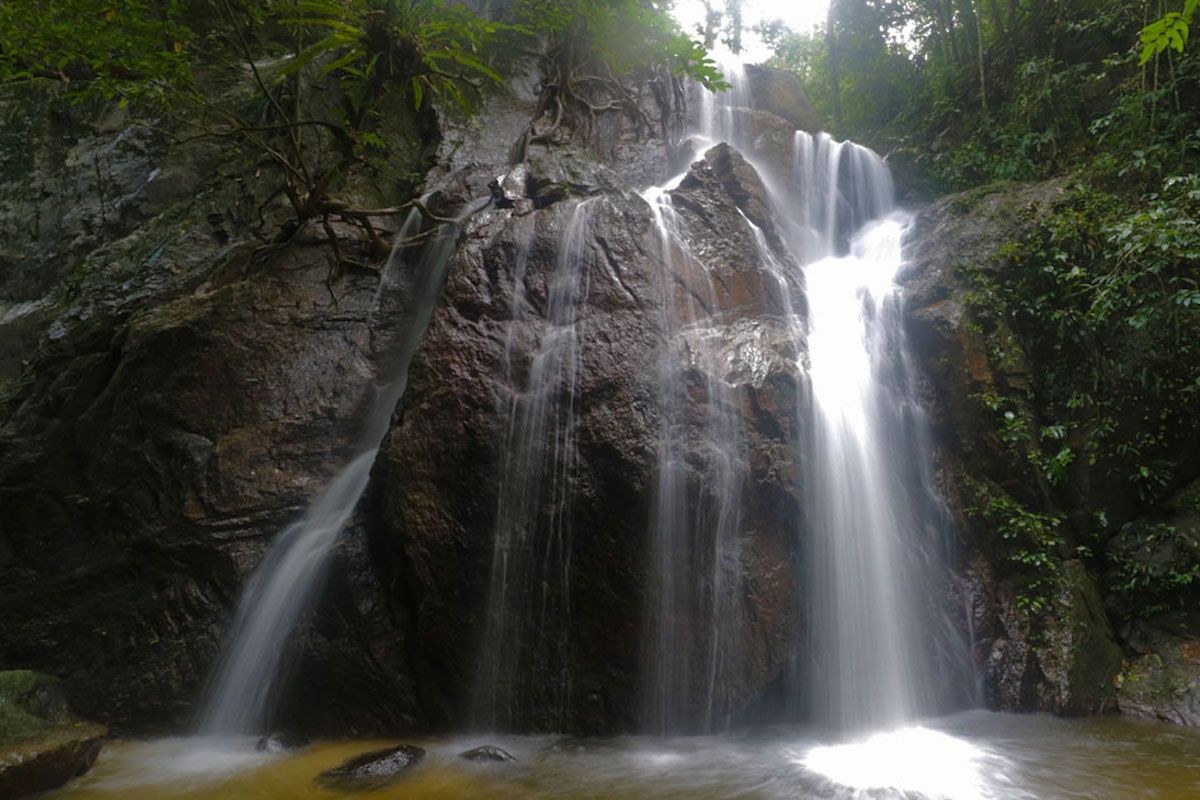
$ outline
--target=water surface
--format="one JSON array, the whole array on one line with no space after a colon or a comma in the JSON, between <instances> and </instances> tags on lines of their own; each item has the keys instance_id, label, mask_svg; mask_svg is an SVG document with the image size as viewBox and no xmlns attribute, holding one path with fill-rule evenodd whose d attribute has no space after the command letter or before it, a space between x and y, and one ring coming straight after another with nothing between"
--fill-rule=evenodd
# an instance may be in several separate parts
<instances>
[{"instance_id":1,"label":"water surface","mask_svg":"<svg viewBox=\"0 0 1200 800\"><path fill-rule=\"evenodd\" d=\"M1074 720L971 711L850 742L834 742L800 728L776 727L723 736L656 738L571 739L558 736L479 736L408 740L427 749L426 759L393 785L375 792L352 794L317 787L314 776L352 756L396 741L323 742L291 755L257 755L249 738L213 747L191 738L109 743L91 772L48 797L57 800L107 799L250 800L327 800L344 797L437 800L484 798L499 800L685 800L807 798L938 798L1002 800L1200 798L1200 734L1181 728L1109 716ZM502 746L521 760L515 764L475 764L456 758L460 752L486 742Z\"/></svg>"}]
</instances>

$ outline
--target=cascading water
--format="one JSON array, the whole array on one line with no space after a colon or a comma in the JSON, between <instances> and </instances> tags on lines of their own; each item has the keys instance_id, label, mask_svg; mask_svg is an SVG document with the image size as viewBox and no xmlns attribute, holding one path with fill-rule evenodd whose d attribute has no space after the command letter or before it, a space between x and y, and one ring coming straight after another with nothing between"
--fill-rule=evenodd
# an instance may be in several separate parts
<instances>
[{"instance_id":1,"label":"cascading water","mask_svg":"<svg viewBox=\"0 0 1200 800\"><path fill-rule=\"evenodd\" d=\"M805 270L810 314L809 336L811 411L807 426L806 459L808 657L806 704L810 715L835 729L850 730L899 724L966 699L966 662L944 613L946 528L929 473L926 423L913 391L894 278L902 262L902 238L909 217L893 210L893 188L887 168L875 154L857 145L796 133L797 220L806 253L826 256L809 262Z\"/></svg>"},{"instance_id":2,"label":"cascading water","mask_svg":"<svg viewBox=\"0 0 1200 800\"><path fill-rule=\"evenodd\" d=\"M654 215L662 247L663 329L669 336L659 366L659 404L661 416L656 489L651 532L654 583L647 618L644 653L648 668L644 699L646 724L661 734L685 728L722 729L728 722L726 667L738 618L733 607L741 585L739 526L742 487L746 477L744 445L728 387L723 380L719 349L706 341L714 299L711 284L699 283L696 291L708 290L705 297L674 290L674 275L683 269L705 271L702 263L687 246L668 191L657 187L644 193ZM696 400L685 373L704 376L702 396L703 411L698 420L690 420L689 403Z\"/></svg>"},{"instance_id":3,"label":"cascading water","mask_svg":"<svg viewBox=\"0 0 1200 800\"><path fill-rule=\"evenodd\" d=\"M322 586L332 548L366 488L375 457L387 431L391 415L406 386L409 364L431 317L459 231L458 223L443 225L414 264L406 264L400 247L394 249L382 273L380 293L395 275L397 295L403 297L402 324L394 334L391 357L383 371L383 380L376 386L356 455L315 498L301 519L284 529L254 572L243 590L203 707L199 730L206 737L260 732L266 724L277 689L284 648L298 620ZM420 229L421 215L415 209L395 237L398 245ZM478 209L472 206L458 219L459 224Z\"/></svg>"},{"instance_id":4,"label":"cascading water","mask_svg":"<svg viewBox=\"0 0 1200 800\"><path fill-rule=\"evenodd\" d=\"M571 613L571 510L577 454L575 436L580 333L576 317L577 306L587 295L586 245L594 199L578 202L563 233L544 308L545 332L523 383L513 364L511 340L506 347L506 371L513 388L504 447L504 469L500 476L486 623L473 702L474 724L488 728L511 728L521 712L537 707L546 727L561 727L570 698L568 621ZM530 316L525 284L528 240L517 255L512 303L514 325L526 322Z\"/></svg>"},{"instance_id":5,"label":"cascading water","mask_svg":"<svg viewBox=\"0 0 1200 800\"><path fill-rule=\"evenodd\" d=\"M792 325L798 352L809 352L808 409L800 425L804 453L805 518L799 525L805 565L801 581L807 588L798 606L807 628L790 689L808 717L840 730L895 724L972 701L969 659L945 613L947 524L932 485L926 424L913 390L894 277L901 264L901 241L908 217L895 211L892 181L886 164L868 148L797 130L794 135L790 181L756 165L768 185L788 187L772 196L795 260L806 267L808 326ZM720 66L732 90L717 96L703 92L695 133L714 142L725 140L749 153L755 145L745 68L727 59ZM679 517L662 499L673 493L671 439L664 435L659 500L660 519ZM663 534L661 521L656 525L660 581L670 581L668 567L687 547ZM660 651L669 657L679 653L666 621L657 622ZM664 620L680 589L659 590L658 613ZM660 204L655 216L669 235L669 205ZM760 237L760 257L775 270L781 269ZM657 685L671 673L656 661Z\"/></svg>"}]
</instances>

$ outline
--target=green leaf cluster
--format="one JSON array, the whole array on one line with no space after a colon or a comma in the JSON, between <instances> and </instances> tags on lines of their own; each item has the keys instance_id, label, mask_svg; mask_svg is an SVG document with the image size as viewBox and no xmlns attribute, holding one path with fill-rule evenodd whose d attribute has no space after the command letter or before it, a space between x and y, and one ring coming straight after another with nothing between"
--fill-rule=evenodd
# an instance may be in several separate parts
<instances>
[{"instance_id":1,"label":"green leaf cluster","mask_svg":"<svg viewBox=\"0 0 1200 800\"><path fill-rule=\"evenodd\" d=\"M582 70L588 74L606 76L611 72L618 75L634 73L656 65L666 65L676 77L691 77L710 90L719 91L730 87L703 45L682 31L669 14L669 4L652 0L516 0L515 11L523 26L550 38L569 71Z\"/></svg>"},{"instance_id":2,"label":"green leaf cluster","mask_svg":"<svg viewBox=\"0 0 1200 800\"><path fill-rule=\"evenodd\" d=\"M1107 557L1109 569L1104 576L1110 605L1122 621L1149 619L1162 613L1185 608L1196 599L1200 581L1200 544L1195 537L1196 533L1165 522L1137 522L1124 525L1108 546Z\"/></svg>"},{"instance_id":3,"label":"green leaf cluster","mask_svg":"<svg viewBox=\"0 0 1200 800\"><path fill-rule=\"evenodd\" d=\"M25 0L0 4L0 83L37 77L52 77L107 98L118 96L146 101L161 99L172 86L189 84L199 36L187 19L197 4L178 0Z\"/></svg>"},{"instance_id":4,"label":"green leaf cluster","mask_svg":"<svg viewBox=\"0 0 1200 800\"><path fill-rule=\"evenodd\" d=\"M279 6L280 23L292 29L304 46L284 70L290 74L317 63L322 74L338 75L346 88L357 93L360 106L367 103L371 97L394 87L408 96L414 109L421 109L429 97L452 102L469 114L471 110L470 92L478 86L478 81L502 82L501 76L488 64L485 49L502 33L523 32L520 27L489 20L460 5L437 0L306 0Z\"/></svg>"},{"instance_id":5,"label":"green leaf cluster","mask_svg":"<svg viewBox=\"0 0 1200 800\"><path fill-rule=\"evenodd\" d=\"M974 503L965 510L968 515L982 519L994 525L999 538L997 555L1007 563L1019 582L1017 598L1018 607L1032 614L1038 614L1049 608L1062 569L1062 552L1065 542L1062 532L1063 519L1060 515L1035 512L1014 497L993 485L971 480L967 485L974 495Z\"/></svg>"},{"instance_id":6,"label":"green leaf cluster","mask_svg":"<svg viewBox=\"0 0 1200 800\"><path fill-rule=\"evenodd\" d=\"M1190 23L1200 0L1186 0L1183 12L1171 12L1141 29L1139 38L1141 45L1139 64L1143 65L1170 48L1182 53L1189 37Z\"/></svg>"}]
</instances>

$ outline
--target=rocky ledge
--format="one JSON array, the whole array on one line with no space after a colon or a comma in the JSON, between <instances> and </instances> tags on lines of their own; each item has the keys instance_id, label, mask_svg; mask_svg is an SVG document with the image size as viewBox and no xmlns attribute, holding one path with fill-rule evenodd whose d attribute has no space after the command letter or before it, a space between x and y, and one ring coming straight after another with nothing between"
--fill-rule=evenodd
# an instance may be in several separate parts
<instances>
[{"instance_id":1,"label":"rocky ledge","mask_svg":"<svg viewBox=\"0 0 1200 800\"><path fill-rule=\"evenodd\" d=\"M97 757L107 731L104 726L83 721L70 714L64 693L56 679L29 670L0 671L0 800L15 800L55 788L90 769Z\"/></svg>"}]
</instances>

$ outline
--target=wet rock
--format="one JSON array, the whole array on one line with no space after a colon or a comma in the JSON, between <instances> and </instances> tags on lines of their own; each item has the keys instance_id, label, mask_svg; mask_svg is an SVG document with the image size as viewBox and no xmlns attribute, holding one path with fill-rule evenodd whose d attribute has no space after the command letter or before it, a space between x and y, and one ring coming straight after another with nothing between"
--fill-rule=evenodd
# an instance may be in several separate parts
<instances>
[{"instance_id":1,"label":"wet rock","mask_svg":"<svg viewBox=\"0 0 1200 800\"><path fill-rule=\"evenodd\" d=\"M627 730L638 725L643 687L638 652L653 575L646 566L663 410L660 389L664 365L683 374L689 493L703 492L704 409L710 386L729 384L732 409L748 424L746 514L742 535L747 588L735 602L741 640L732 644L719 704L737 715L783 670L797 623L791 602L791 516L799 505L794 446L798 362L780 285L759 252L750 214L768 231L775 229L762 181L740 156L725 147L698 161L671 199L697 258L666 266L651 210L619 173L575 154L564 163L531 159L528 172L535 191L566 184L573 189L527 216L492 210L473 220L452 260L443 298L409 373L409 385L384 446L381 468L384 530L402 552L402 582L411 602L424 703L448 726L465 722L461 699L477 693L501 476L511 472L508 425L545 338L565 328L551 319L550 300L567 232L579 212L589 217L577 237L581 293L573 313L576 383L548 389L564 408L570 390L577 416L569 437L577 456L569 476L571 502L563 506L562 529L570 535L569 565L559 566L556 545L546 544L556 565L542 576L553 598L572 597L563 614L512 613L510 640L521 640L515 679L521 702L504 706L504 723L515 729L599 731ZM688 641L701 642L712 623L701 614L682 621ZM543 536L558 505L537 500L533 536ZM702 715L704 677L691 675L693 717ZM572 703L560 703L555 692L569 673ZM683 667L702 672L703 647ZM691 326L667 315L694 314ZM717 375L706 375L707 364L723 364Z\"/></svg>"},{"instance_id":2,"label":"wet rock","mask_svg":"<svg viewBox=\"0 0 1200 800\"><path fill-rule=\"evenodd\" d=\"M1200 727L1200 639L1186 632L1195 625L1179 625L1176 619L1175 631L1156 629L1143 644L1144 652L1132 660L1124 663L1117 676L1117 706L1122 714L1165 721L1188 727Z\"/></svg>"},{"instance_id":3,"label":"wet rock","mask_svg":"<svg viewBox=\"0 0 1200 800\"><path fill-rule=\"evenodd\" d=\"M308 737L295 732L277 732L262 737L256 742L255 749L259 752L279 753L306 747L310 743Z\"/></svg>"},{"instance_id":4,"label":"wet rock","mask_svg":"<svg viewBox=\"0 0 1200 800\"><path fill-rule=\"evenodd\" d=\"M53 789L90 769L99 754L106 731L106 727L80 720L69 711L62 686L55 678L28 671L0 671L0 799L13 800Z\"/></svg>"},{"instance_id":5,"label":"wet rock","mask_svg":"<svg viewBox=\"0 0 1200 800\"><path fill-rule=\"evenodd\" d=\"M370 791L379 789L393 782L423 759L426 752L421 748L407 743L395 747L369 752L348 760L337 767L320 774L317 779L318 783L328 788L353 791Z\"/></svg>"},{"instance_id":6,"label":"wet rock","mask_svg":"<svg viewBox=\"0 0 1200 800\"><path fill-rule=\"evenodd\" d=\"M988 706L1001 711L1038 711L1070 715L1099 713L1113 709L1115 680L1123 659L1102 606L1099 592L1079 560L1063 562L1048 609L1035 615L1021 606L1019 585L1014 580L997 580L990 566L978 559L969 571L969 602L977 664L984 679Z\"/></svg>"},{"instance_id":7,"label":"wet rock","mask_svg":"<svg viewBox=\"0 0 1200 800\"><path fill-rule=\"evenodd\" d=\"M321 230L306 229L267 258L258 246L281 230L291 214L275 200L270 170L245 173L241 149L196 142L178 146L88 102L72 106L48 81L33 98L7 92L0 100L0 566L0 663L29 665L63 677L80 712L128 729L177 729L191 717L239 588L270 542L335 470L355 430L394 319L369 322L380 285L378 272L361 268L331 282L331 251ZM361 514L343 537L317 631L303 638L296 680L331 703L298 705L281 723L363 732L410 723L417 704L400 662L403 648L382 597L385 579L369 553ZM337 223L343 254L368 264L375 258L361 231ZM392 206L404 198L351 187L345 198L368 207ZM414 122L401 120L385 134L404 141ZM400 140L390 152L412 152L412 144ZM395 698L391 705L362 701L370 696ZM352 718L360 708L375 720Z\"/></svg>"},{"instance_id":8,"label":"wet rock","mask_svg":"<svg viewBox=\"0 0 1200 800\"><path fill-rule=\"evenodd\" d=\"M756 110L770 112L787 121L793 128L812 133L822 130L822 123L798 78L786 70L747 64L745 70L751 91L753 106Z\"/></svg>"},{"instance_id":9,"label":"wet rock","mask_svg":"<svg viewBox=\"0 0 1200 800\"><path fill-rule=\"evenodd\" d=\"M506 751L498 747L490 745L482 745L459 754L459 757L467 760L479 762L516 762L518 759Z\"/></svg>"}]
</instances>

